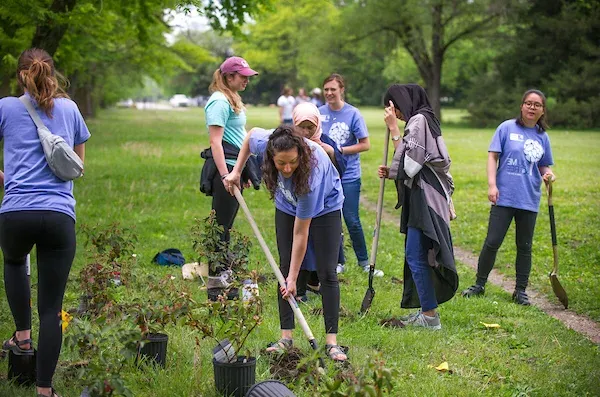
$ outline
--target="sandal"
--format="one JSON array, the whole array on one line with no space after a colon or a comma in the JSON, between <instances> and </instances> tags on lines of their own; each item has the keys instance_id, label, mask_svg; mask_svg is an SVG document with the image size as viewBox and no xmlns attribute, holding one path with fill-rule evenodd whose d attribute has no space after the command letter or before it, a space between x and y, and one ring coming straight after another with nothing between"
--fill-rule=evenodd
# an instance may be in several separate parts
<instances>
[{"instance_id":1,"label":"sandal","mask_svg":"<svg viewBox=\"0 0 600 397\"><path fill-rule=\"evenodd\" d=\"M347 355L344 348L336 344L326 344L326 352L330 359L331 358L333 361L338 362L344 362L348 360ZM345 356L345 358L341 359L340 360L339 356Z\"/></svg>"},{"instance_id":2,"label":"sandal","mask_svg":"<svg viewBox=\"0 0 600 397\"><path fill-rule=\"evenodd\" d=\"M37 393L37 397L61 397L61 396L57 394L54 388L53 389L52 387L50 396L45 395L43 394Z\"/></svg>"},{"instance_id":3,"label":"sandal","mask_svg":"<svg viewBox=\"0 0 600 397\"><path fill-rule=\"evenodd\" d=\"M484 295L485 291L485 287L475 284L464 290L461 294L462 296L467 298L472 297L480 296Z\"/></svg>"},{"instance_id":4,"label":"sandal","mask_svg":"<svg viewBox=\"0 0 600 397\"><path fill-rule=\"evenodd\" d=\"M268 345L266 349L266 352L271 353L283 353L293 347L293 339L282 338L277 341L269 344Z\"/></svg>"},{"instance_id":5,"label":"sandal","mask_svg":"<svg viewBox=\"0 0 600 397\"><path fill-rule=\"evenodd\" d=\"M33 356L34 354L33 343L32 339L26 339L21 341L16 338L16 331L11 338L3 342L2 346L2 350L9 351L18 356ZM21 348L22 345L26 345L28 344L30 345L29 349L25 349Z\"/></svg>"},{"instance_id":6,"label":"sandal","mask_svg":"<svg viewBox=\"0 0 600 397\"><path fill-rule=\"evenodd\" d=\"M526 306L530 306L531 304L528 297L527 293L523 290L519 289L515 289L514 294L513 292L512 298L514 302L520 305Z\"/></svg>"}]
</instances>

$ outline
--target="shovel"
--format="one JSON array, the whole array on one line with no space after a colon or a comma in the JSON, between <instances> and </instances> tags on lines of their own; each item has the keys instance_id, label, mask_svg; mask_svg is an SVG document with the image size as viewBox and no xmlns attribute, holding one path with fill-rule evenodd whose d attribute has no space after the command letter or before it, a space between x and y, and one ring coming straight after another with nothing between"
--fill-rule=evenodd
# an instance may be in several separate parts
<instances>
[{"instance_id":1,"label":"shovel","mask_svg":"<svg viewBox=\"0 0 600 397\"><path fill-rule=\"evenodd\" d=\"M385 178L381 178L380 181L379 193L376 212L376 221L373 236L370 261L368 283L368 288L363 299L361 306L360 313L365 313L371 306L375 295L375 291L373 287L373 280L376 260L378 245L380 225L382 215L382 211L385 183ZM387 127L384 141L385 141L383 160L383 165L387 165L388 151L390 131Z\"/></svg>"},{"instance_id":2,"label":"shovel","mask_svg":"<svg viewBox=\"0 0 600 397\"><path fill-rule=\"evenodd\" d=\"M264 252L271 267L282 289L286 287L286 282L259 229L251 214L249 209L240 191L237 186L233 188L235 196L247 219L250 224L253 231L258 240L261 247ZM295 297L289 296L287 300L291 307L295 317L307 338L312 349L316 351L318 350L318 345L299 307ZM322 359L319 359L322 368L324 366Z\"/></svg>"},{"instance_id":3,"label":"shovel","mask_svg":"<svg viewBox=\"0 0 600 397\"><path fill-rule=\"evenodd\" d=\"M568 298L566 292L558 280L558 262L557 239L555 222L554 211L552 200L552 186L553 180L549 180L547 184L547 189L549 213L550 223L552 242L554 267L549 276L553 291L566 310L568 307Z\"/></svg>"}]
</instances>

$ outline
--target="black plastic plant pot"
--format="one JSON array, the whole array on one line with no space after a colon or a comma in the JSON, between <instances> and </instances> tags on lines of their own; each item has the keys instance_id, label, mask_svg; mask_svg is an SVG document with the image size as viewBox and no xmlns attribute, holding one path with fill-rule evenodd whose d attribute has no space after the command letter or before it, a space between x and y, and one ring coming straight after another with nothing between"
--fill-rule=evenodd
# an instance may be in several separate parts
<instances>
[{"instance_id":1,"label":"black plastic plant pot","mask_svg":"<svg viewBox=\"0 0 600 397\"><path fill-rule=\"evenodd\" d=\"M219 362L213 359L214 376L216 389L224 396L243 397L255 382L256 360L253 356L247 359L243 356L238 356L237 362L231 363L227 363Z\"/></svg>"},{"instance_id":2,"label":"black plastic plant pot","mask_svg":"<svg viewBox=\"0 0 600 397\"><path fill-rule=\"evenodd\" d=\"M275 380L266 380L256 384L249 389L245 397L296 397L295 395L286 385L279 381Z\"/></svg>"},{"instance_id":3,"label":"black plastic plant pot","mask_svg":"<svg viewBox=\"0 0 600 397\"><path fill-rule=\"evenodd\" d=\"M36 358L37 352L34 348L34 355L26 356L15 355L12 351L9 352L8 369L8 374L7 376L9 380L14 380L16 384L23 386L28 386L35 385L36 381Z\"/></svg>"},{"instance_id":4,"label":"black plastic plant pot","mask_svg":"<svg viewBox=\"0 0 600 397\"><path fill-rule=\"evenodd\" d=\"M140 355L165 368L166 363L168 335L161 333L149 333L145 338L143 347L140 348L138 357Z\"/></svg>"}]
</instances>

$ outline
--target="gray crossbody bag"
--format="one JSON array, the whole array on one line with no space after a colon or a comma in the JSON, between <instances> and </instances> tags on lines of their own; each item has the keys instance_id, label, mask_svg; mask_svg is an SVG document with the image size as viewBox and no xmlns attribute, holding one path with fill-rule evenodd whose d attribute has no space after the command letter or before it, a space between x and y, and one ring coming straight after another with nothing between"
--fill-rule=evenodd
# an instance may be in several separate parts
<instances>
[{"instance_id":1,"label":"gray crossbody bag","mask_svg":"<svg viewBox=\"0 0 600 397\"><path fill-rule=\"evenodd\" d=\"M33 107L29 99L24 95L19 98L26 108L37 128L38 135L48 164L55 175L63 181L70 181L83 176L83 163L81 159L63 138L50 132L48 128L46 127Z\"/></svg>"}]
</instances>

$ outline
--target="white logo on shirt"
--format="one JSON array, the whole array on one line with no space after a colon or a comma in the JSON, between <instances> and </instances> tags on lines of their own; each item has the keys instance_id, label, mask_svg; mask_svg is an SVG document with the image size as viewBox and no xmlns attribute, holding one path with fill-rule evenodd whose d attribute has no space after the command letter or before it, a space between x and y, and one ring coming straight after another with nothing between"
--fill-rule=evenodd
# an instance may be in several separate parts
<instances>
[{"instance_id":1,"label":"white logo on shirt","mask_svg":"<svg viewBox=\"0 0 600 397\"><path fill-rule=\"evenodd\" d=\"M329 115L320 115L320 118L321 122L329 122L329 117L330 119Z\"/></svg>"},{"instance_id":2,"label":"white logo on shirt","mask_svg":"<svg viewBox=\"0 0 600 397\"><path fill-rule=\"evenodd\" d=\"M530 162L529 175L533 174L532 173L532 169L535 162L536 163L543 157L544 153L544 149L539 142L531 139L527 139L524 144L524 149L523 149L526 160Z\"/></svg>"},{"instance_id":3,"label":"white logo on shirt","mask_svg":"<svg viewBox=\"0 0 600 397\"><path fill-rule=\"evenodd\" d=\"M294 206L297 206L297 202L293 194L290 190L286 189L282 181L280 179L278 182L278 188L286 200Z\"/></svg>"},{"instance_id":4,"label":"white logo on shirt","mask_svg":"<svg viewBox=\"0 0 600 397\"><path fill-rule=\"evenodd\" d=\"M344 122L335 122L331 127L328 135L337 143L335 144L341 145L348 141L350 134L349 126Z\"/></svg>"},{"instance_id":5,"label":"white logo on shirt","mask_svg":"<svg viewBox=\"0 0 600 397\"><path fill-rule=\"evenodd\" d=\"M525 139L524 138L523 134L514 133L510 133L510 140L512 141L516 141L521 142Z\"/></svg>"}]
</instances>

